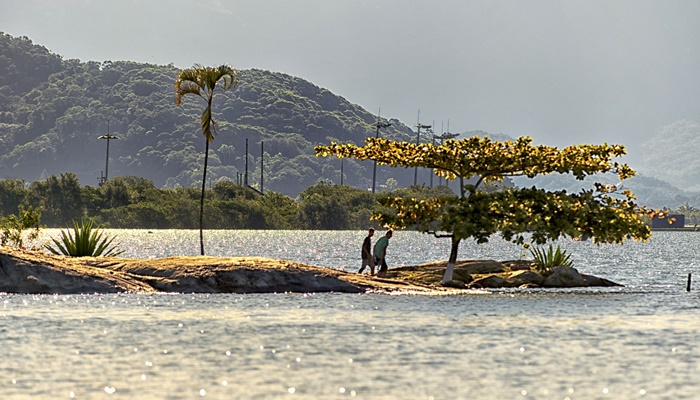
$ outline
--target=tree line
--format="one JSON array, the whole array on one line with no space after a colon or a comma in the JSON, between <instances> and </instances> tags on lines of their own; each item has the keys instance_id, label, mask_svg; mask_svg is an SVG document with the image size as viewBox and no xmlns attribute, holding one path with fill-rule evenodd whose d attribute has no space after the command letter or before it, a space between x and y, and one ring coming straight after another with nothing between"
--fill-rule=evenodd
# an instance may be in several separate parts
<instances>
[{"instance_id":1,"label":"tree line","mask_svg":"<svg viewBox=\"0 0 700 400\"><path fill-rule=\"evenodd\" d=\"M165 229L197 229L201 191L197 188L158 188L151 180L132 176L111 178L99 187L82 186L74 173L63 173L58 176L53 175L44 180L28 183L19 179L0 179L0 211L3 217L17 214L20 207L41 210L41 224L50 228L67 228L73 221L89 218L102 228ZM262 194L253 188L224 179L207 187L205 199L204 229L311 229L330 230L365 229L373 224L370 218L377 205L377 199L382 196L429 198L451 192L446 186L427 187L420 185L373 194L368 191L344 185L321 183L308 187L295 198L271 191Z\"/></svg>"}]
</instances>

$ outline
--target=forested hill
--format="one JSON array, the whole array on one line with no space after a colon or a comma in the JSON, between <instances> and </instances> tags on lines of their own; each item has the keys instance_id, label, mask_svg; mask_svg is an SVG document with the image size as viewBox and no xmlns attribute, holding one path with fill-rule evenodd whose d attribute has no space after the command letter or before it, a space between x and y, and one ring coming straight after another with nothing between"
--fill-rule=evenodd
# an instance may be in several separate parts
<instances>
[{"instance_id":1,"label":"forested hill","mask_svg":"<svg viewBox=\"0 0 700 400\"><path fill-rule=\"evenodd\" d=\"M204 141L198 121L204 106L197 96L187 96L179 107L174 104L174 83L178 70L172 65L164 66L123 61L87 62L67 60L24 37L13 37L0 32L0 178L20 178L29 182L65 172L75 172L82 185L95 185L105 168L106 141L97 138L109 132L118 136L119 140L110 140L109 176L140 176L151 180L159 187L192 187L200 184L203 160ZM240 70L240 83L235 90L218 93L214 101L215 118L219 123L219 132L211 145L208 174L213 183L224 178L236 182L246 169L245 145L248 138L248 182L255 187L260 181L261 141L264 149L264 188L292 196L321 180L340 183L341 160L333 158L315 158L313 145L337 141L361 143L367 136L374 135L375 115L341 97L300 78L264 70ZM342 164L345 184L361 187L371 186L372 163L345 159ZM378 185L393 177L403 186L413 182L413 170L391 170L379 168L377 180ZM393 126L381 132L383 136L399 140L416 140L411 129L397 120L391 120Z\"/></svg>"}]
</instances>

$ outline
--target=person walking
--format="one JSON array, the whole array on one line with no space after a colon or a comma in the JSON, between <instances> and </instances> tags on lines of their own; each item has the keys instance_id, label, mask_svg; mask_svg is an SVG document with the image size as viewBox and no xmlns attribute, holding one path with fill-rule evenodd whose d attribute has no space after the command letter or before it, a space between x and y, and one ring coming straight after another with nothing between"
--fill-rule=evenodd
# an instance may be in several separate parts
<instances>
[{"instance_id":1,"label":"person walking","mask_svg":"<svg viewBox=\"0 0 700 400\"><path fill-rule=\"evenodd\" d=\"M386 250L388 246L389 239L393 236L393 230L388 230L383 237L378 240L377 241L374 247L374 254L376 265L380 266L379 267L377 274L378 277L382 278L386 277L388 269L386 262Z\"/></svg>"},{"instance_id":2,"label":"person walking","mask_svg":"<svg viewBox=\"0 0 700 400\"><path fill-rule=\"evenodd\" d=\"M375 272L375 267L374 258L372 255L371 239L374 234L374 228L369 228L368 232L368 236L364 239L361 252L362 261L362 265L358 272L358 273L362 274L366 266L370 267L371 276L374 276Z\"/></svg>"}]
</instances>

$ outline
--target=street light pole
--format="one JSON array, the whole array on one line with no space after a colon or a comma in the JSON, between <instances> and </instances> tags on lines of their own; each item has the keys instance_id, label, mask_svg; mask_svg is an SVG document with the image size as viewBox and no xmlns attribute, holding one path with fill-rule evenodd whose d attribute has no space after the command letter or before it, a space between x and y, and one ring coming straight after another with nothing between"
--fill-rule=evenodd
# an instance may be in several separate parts
<instances>
[{"instance_id":1,"label":"street light pole","mask_svg":"<svg viewBox=\"0 0 700 400\"><path fill-rule=\"evenodd\" d=\"M108 175L109 153L109 144L111 139L120 139L116 136L110 134L109 127L109 120L107 123L108 130L107 135L104 135L98 136L98 139L106 139L107 141L106 154L106 159L105 174L103 179L101 179L100 185L104 184L108 179Z\"/></svg>"},{"instance_id":2,"label":"street light pole","mask_svg":"<svg viewBox=\"0 0 700 400\"><path fill-rule=\"evenodd\" d=\"M374 124L376 128L375 138L379 138L379 132L380 128L387 128L391 126L392 124L388 122L385 122L381 121L380 115L381 111L381 107L377 116L377 122ZM372 185L372 194L375 194L376 180L376 176L377 162L378 161L374 160L373 172Z\"/></svg>"}]
</instances>

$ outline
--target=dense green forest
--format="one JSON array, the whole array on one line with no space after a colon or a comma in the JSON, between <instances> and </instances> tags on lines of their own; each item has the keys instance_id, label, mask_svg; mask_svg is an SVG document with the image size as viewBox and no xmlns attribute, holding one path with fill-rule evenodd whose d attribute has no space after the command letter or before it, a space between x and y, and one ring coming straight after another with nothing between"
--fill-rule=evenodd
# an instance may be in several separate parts
<instances>
[{"instance_id":1,"label":"dense green forest","mask_svg":"<svg viewBox=\"0 0 700 400\"><path fill-rule=\"evenodd\" d=\"M194 99L185 99L181 107L175 106L173 86L178 70L172 65L163 66L122 61L88 62L64 59L25 37L18 38L0 33L0 177L20 179L30 182L69 172L73 172L84 185L96 185L106 168L106 141L97 138L109 132L120 139L110 141L108 176L139 176L152 181L158 188L196 187L201 179L204 143L198 121L202 106ZM333 140L360 143L368 136L375 134L376 117L367 111L330 92L302 79L283 74L260 70L241 70L239 85L233 90L220 93L214 105L215 118L219 123L219 132L211 148L208 172L213 184L221 180L236 182L243 178L246 170L246 139L248 143L248 183L259 188L262 178L263 188L294 197L307 187L321 181L340 183L342 168L344 184L367 188L371 186L372 164L315 158L312 146ZM377 178L378 186L393 178L402 186L413 184L413 171L380 167ZM416 140L412 130L397 120L391 120L392 126L380 132L383 136L401 140ZM420 180L426 182L429 172L421 171Z\"/></svg>"},{"instance_id":2,"label":"dense green forest","mask_svg":"<svg viewBox=\"0 0 700 400\"><path fill-rule=\"evenodd\" d=\"M198 211L201 192L199 188L157 188L152 181L139 177L116 177L97 187L87 185L81 186L75 174L65 173L26 185L23 180L9 179L0 180L0 215L18 214L19 208L41 210L41 224L50 227L68 227L73 222L88 217L103 227L119 228L170 229L194 229L198 227ZM205 228L210 229L365 229L372 224L370 217L376 206L376 196L412 197L423 198L449 193L450 189L445 186L436 186L432 189L422 185L388 191L375 195L365 190L343 185L320 183L308 187L298 195L298 200L272 191L262 194L251 188L225 180L217 183L207 190L205 206Z\"/></svg>"}]
</instances>

